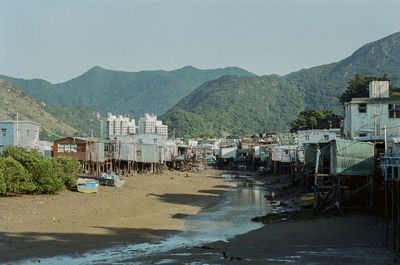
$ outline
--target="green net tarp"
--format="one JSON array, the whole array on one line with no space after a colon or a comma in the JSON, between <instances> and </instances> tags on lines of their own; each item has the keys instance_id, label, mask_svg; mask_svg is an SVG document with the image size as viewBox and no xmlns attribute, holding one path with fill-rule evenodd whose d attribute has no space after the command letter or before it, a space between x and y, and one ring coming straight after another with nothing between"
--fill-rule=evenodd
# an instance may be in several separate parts
<instances>
[{"instance_id":1,"label":"green net tarp","mask_svg":"<svg viewBox=\"0 0 400 265\"><path fill-rule=\"evenodd\" d=\"M260 156L261 154L261 161L266 161L268 157L268 153L264 151L261 151Z\"/></svg>"},{"instance_id":2,"label":"green net tarp","mask_svg":"<svg viewBox=\"0 0 400 265\"><path fill-rule=\"evenodd\" d=\"M337 139L332 141L330 146L331 156L331 175L363 176L367 176L374 175L374 143Z\"/></svg>"},{"instance_id":3,"label":"green net tarp","mask_svg":"<svg viewBox=\"0 0 400 265\"><path fill-rule=\"evenodd\" d=\"M316 160L316 144L306 144L304 150L304 161L306 165L315 164Z\"/></svg>"},{"instance_id":4,"label":"green net tarp","mask_svg":"<svg viewBox=\"0 0 400 265\"><path fill-rule=\"evenodd\" d=\"M222 154L222 158L225 159L231 158L235 158L236 156L237 149L235 148L223 148L225 149L221 149Z\"/></svg>"}]
</instances>

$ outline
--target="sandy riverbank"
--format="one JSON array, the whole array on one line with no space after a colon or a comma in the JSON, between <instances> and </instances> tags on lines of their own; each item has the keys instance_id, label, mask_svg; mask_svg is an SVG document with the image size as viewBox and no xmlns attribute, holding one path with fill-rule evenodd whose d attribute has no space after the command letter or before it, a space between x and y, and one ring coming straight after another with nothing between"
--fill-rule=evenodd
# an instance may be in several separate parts
<instances>
[{"instance_id":1,"label":"sandy riverbank","mask_svg":"<svg viewBox=\"0 0 400 265\"><path fill-rule=\"evenodd\" d=\"M126 183L122 188L106 187L101 186L98 194L85 194L76 192L66 191L56 195L39 195L0 198L0 262L12 261L35 257L50 256L68 254L130 242L141 242L150 240L172 232L180 231L184 228L182 218L188 215L194 214L205 207L209 207L218 203L229 186L222 179L214 177L222 172L210 170L200 173L170 172L160 175L137 175L133 177L126 178Z\"/></svg>"}]
</instances>

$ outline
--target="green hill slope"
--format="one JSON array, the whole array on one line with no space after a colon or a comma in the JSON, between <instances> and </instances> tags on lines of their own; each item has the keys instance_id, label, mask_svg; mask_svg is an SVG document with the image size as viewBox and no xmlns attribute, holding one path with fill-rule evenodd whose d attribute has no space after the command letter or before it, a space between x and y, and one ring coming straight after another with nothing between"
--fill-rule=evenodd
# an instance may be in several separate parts
<instances>
[{"instance_id":1,"label":"green hill slope","mask_svg":"<svg viewBox=\"0 0 400 265\"><path fill-rule=\"evenodd\" d=\"M400 31L377 41L369 43L360 48L347 58L336 63L329 64L302 70L291 74L285 77L287 79L298 84L300 86L305 88L306 92L306 99L307 107L311 108L324 109L328 108L340 113L342 109L337 97L345 91L347 86L348 81L354 77L358 73L365 75L370 75L381 76L385 74L389 74L391 81L391 85L397 86L400 85Z\"/></svg>"},{"instance_id":2,"label":"green hill slope","mask_svg":"<svg viewBox=\"0 0 400 265\"><path fill-rule=\"evenodd\" d=\"M283 77L277 76L247 77L237 77L227 76L204 84L191 93L161 117L178 136L218 136L232 134L240 134L288 130L290 121L296 118L300 111L307 109L330 109L338 113L342 113L342 108L338 100L338 96L345 91L348 81L358 73L369 75L382 75L386 73L390 76L392 85L396 86L400 85L400 33L396 33L377 41L367 44L360 48L349 57L339 62L301 70Z\"/></svg>"},{"instance_id":3,"label":"green hill slope","mask_svg":"<svg viewBox=\"0 0 400 265\"><path fill-rule=\"evenodd\" d=\"M98 66L96 66L80 76L63 83L53 85L45 80L28 80L20 79L4 76L0 76L1 77L26 90L28 94L32 95L45 102L57 106L67 107L74 106L80 106L92 108L97 110L103 114L107 112L113 112L119 114L132 114L135 118L142 115L146 112L158 114L162 114L203 83L207 81L215 79L224 75L240 75L245 76L253 74L242 69L234 67L208 70L200 70L193 67L189 66L173 71L155 71L127 72L107 70Z\"/></svg>"},{"instance_id":4,"label":"green hill slope","mask_svg":"<svg viewBox=\"0 0 400 265\"><path fill-rule=\"evenodd\" d=\"M201 86L184 99L171 110L161 117L169 126L171 130L175 130L177 136L226 136L230 134L242 135L247 133L268 131L285 130L292 119L296 118L298 110L305 108L304 99L304 94L297 88L296 84L277 76L249 77L225 76L215 80L207 82Z\"/></svg>"},{"instance_id":5,"label":"green hill slope","mask_svg":"<svg viewBox=\"0 0 400 265\"><path fill-rule=\"evenodd\" d=\"M90 135L92 127L94 128L94 132L97 136L99 133L99 122L98 118L99 114L95 111L84 108L61 108L53 107L30 96L22 89L0 78L0 120L16 119L16 113L19 112L19 119L24 120L29 120L37 122L43 126L40 131L40 138L44 140L52 140L60 136L73 136L71 135L81 136Z\"/></svg>"}]
</instances>

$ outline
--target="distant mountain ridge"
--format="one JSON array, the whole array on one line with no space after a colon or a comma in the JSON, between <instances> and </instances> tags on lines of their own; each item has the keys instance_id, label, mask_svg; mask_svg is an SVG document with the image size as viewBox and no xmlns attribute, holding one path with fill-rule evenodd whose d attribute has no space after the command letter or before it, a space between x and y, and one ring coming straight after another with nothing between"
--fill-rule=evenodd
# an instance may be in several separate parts
<instances>
[{"instance_id":1,"label":"distant mountain ridge","mask_svg":"<svg viewBox=\"0 0 400 265\"><path fill-rule=\"evenodd\" d=\"M330 109L338 113L342 113L342 107L337 97L346 90L348 81L358 73L366 75L379 75L388 74L391 79L391 86L400 86L400 33L395 33L377 41L366 44L347 58L338 62L301 70L282 77L275 75L244 77L223 77L205 83L183 99L165 114L161 117L178 136L210 136L241 135L251 133L263 132L284 131L288 130L290 121L295 119L301 110L308 109Z\"/></svg>"},{"instance_id":2,"label":"distant mountain ridge","mask_svg":"<svg viewBox=\"0 0 400 265\"><path fill-rule=\"evenodd\" d=\"M133 114L135 118L140 117L143 113L148 112L156 114L162 114L203 83L207 81L215 79L225 75L235 75L252 76L253 74L243 69L235 67L230 67L206 70L197 69L191 66L187 66L176 70L170 71L156 70L152 71L130 72L108 70L96 65L82 75L65 82L57 84L52 84L44 80L37 79L29 80L14 78L0 75L0 77L24 89L29 94L52 105L64 107L81 106L95 109L101 113L112 112L120 114Z\"/></svg>"},{"instance_id":3,"label":"distant mountain ridge","mask_svg":"<svg viewBox=\"0 0 400 265\"><path fill-rule=\"evenodd\" d=\"M287 131L290 123L303 109L330 109L340 114L343 110L337 98L346 88L348 81L358 73L366 75L379 75L388 74L391 79L391 86L400 86L400 33L395 33L384 38L364 45L350 56L338 62L305 69L283 76L275 75L257 76L243 69L232 67L218 69L202 70L189 66L173 71L155 71L127 72L107 70L97 66L80 76L60 84L52 84L44 80L26 80L2 76L7 80L24 89L27 93L55 106L70 107L82 106L92 108L103 114L109 111L120 114L133 114L136 119L146 112L158 114L166 113L161 117L178 136L223 136L231 134L244 134L262 132Z\"/></svg>"},{"instance_id":4,"label":"distant mountain ridge","mask_svg":"<svg viewBox=\"0 0 400 265\"><path fill-rule=\"evenodd\" d=\"M22 89L17 87L6 80L0 79L0 120L15 120L17 115L17 110L19 113L19 119L24 120L30 120L38 123L43 127L40 131L40 139L45 140L52 140L58 137L69 136L88 136L91 134L91 130L94 129L94 136L98 136L99 119L99 112L81 107L69 108L62 108L54 107L38 100L37 99L26 94L26 92Z\"/></svg>"}]
</instances>

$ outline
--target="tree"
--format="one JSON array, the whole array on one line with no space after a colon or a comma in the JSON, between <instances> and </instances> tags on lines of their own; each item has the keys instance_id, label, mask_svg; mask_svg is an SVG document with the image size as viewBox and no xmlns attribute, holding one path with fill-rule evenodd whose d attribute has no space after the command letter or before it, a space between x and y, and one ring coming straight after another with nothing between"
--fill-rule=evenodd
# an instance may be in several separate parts
<instances>
[{"instance_id":1,"label":"tree","mask_svg":"<svg viewBox=\"0 0 400 265\"><path fill-rule=\"evenodd\" d=\"M356 74L354 78L349 81L348 86L346 91L339 96L339 100L343 105L346 101L347 102L351 101L352 98L364 98L369 96L369 83L372 81L389 81L389 76L386 74L382 76L367 76L360 74Z\"/></svg>"},{"instance_id":2,"label":"tree","mask_svg":"<svg viewBox=\"0 0 400 265\"><path fill-rule=\"evenodd\" d=\"M321 129L338 128L341 118L330 110L317 110L312 109L308 110L305 110L300 113L298 119L291 121L291 127L290 132L296 132L300 130Z\"/></svg>"}]
</instances>

